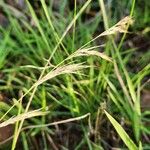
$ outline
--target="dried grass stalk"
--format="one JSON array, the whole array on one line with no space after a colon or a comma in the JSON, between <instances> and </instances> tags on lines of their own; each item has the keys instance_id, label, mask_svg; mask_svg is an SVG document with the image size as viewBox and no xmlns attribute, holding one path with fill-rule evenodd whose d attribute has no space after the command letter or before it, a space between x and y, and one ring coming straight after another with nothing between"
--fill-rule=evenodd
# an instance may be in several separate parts
<instances>
[{"instance_id":1,"label":"dried grass stalk","mask_svg":"<svg viewBox=\"0 0 150 150\"><path fill-rule=\"evenodd\" d=\"M35 86L42 84L42 83L55 77L62 74L66 74L75 73L80 70L89 67L85 65L83 65L80 63L81 64L76 64L66 65L56 68L55 70L51 71L41 79L35 83Z\"/></svg>"},{"instance_id":2,"label":"dried grass stalk","mask_svg":"<svg viewBox=\"0 0 150 150\"><path fill-rule=\"evenodd\" d=\"M26 113L23 113L15 117L13 117L5 121L0 124L0 128L3 127L4 127L10 124L14 124L16 122L21 120L30 118L38 116L46 115L48 112L44 112L37 110L33 110L35 111L30 111Z\"/></svg>"},{"instance_id":3,"label":"dried grass stalk","mask_svg":"<svg viewBox=\"0 0 150 150\"><path fill-rule=\"evenodd\" d=\"M107 30L105 31L101 34L100 35L100 36L104 36L114 34L119 32L122 33L127 33L128 31L127 32L128 26L129 25L133 24L134 21L133 21L132 17L128 16L127 16L121 20L116 24Z\"/></svg>"},{"instance_id":4,"label":"dried grass stalk","mask_svg":"<svg viewBox=\"0 0 150 150\"><path fill-rule=\"evenodd\" d=\"M108 61L112 62L111 58L106 55L105 54L94 50L84 49L80 49L75 52L75 53L70 56L70 58L82 56L97 56L102 58Z\"/></svg>"}]
</instances>

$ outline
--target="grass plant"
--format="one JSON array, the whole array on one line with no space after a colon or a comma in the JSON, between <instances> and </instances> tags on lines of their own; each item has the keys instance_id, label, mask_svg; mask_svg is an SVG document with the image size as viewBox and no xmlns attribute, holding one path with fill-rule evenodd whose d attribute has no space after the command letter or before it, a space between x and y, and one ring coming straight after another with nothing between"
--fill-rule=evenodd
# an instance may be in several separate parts
<instances>
[{"instance_id":1,"label":"grass plant","mask_svg":"<svg viewBox=\"0 0 150 150\"><path fill-rule=\"evenodd\" d=\"M80 5L77 0L73 0L74 9L68 9L68 2L64 0L57 11L53 10L54 0L47 4L45 0L41 0L38 13L29 0L25 0L26 8L22 12L1 0L0 5L9 20L9 25L5 28L0 27L0 94L3 93L11 100L0 99L0 128L4 128L10 125L14 128L13 133L10 138L0 142L2 149L19 149L20 147L25 150L34 149L36 143L38 143L39 148L47 150L52 149L56 150L61 149L73 149L77 150L82 149L97 150L102 149L120 149L141 150L150 148L148 141L150 132L148 125L150 112L149 110L142 110L142 98L141 93L148 86L149 82L150 66L147 62L149 62L149 51L145 52L139 61L138 71L136 72L129 68L134 53L138 51L137 47L127 48L125 44L131 35L138 31L144 36L148 36L149 28L145 25L150 21L147 3L145 1L143 24L140 19L140 26L137 19L140 0L137 0L137 6L135 0L131 0L128 4L126 0L122 3L116 1L88 0L84 3ZM94 12L92 17L85 18L92 12L93 7L98 7L98 11ZM120 13L119 6L129 13L128 15ZM10 141L7 148L4 146ZM77 133L72 132L72 127ZM68 133L64 136L63 131ZM66 132L64 128L68 128Z\"/></svg>"}]
</instances>

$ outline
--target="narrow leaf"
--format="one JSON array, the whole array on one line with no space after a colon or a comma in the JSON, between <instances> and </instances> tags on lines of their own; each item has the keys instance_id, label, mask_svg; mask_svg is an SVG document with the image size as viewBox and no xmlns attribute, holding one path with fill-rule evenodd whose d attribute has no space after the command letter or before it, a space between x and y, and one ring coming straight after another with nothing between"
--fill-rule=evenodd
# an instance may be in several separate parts
<instances>
[{"instance_id":1,"label":"narrow leaf","mask_svg":"<svg viewBox=\"0 0 150 150\"><path fill-rule=\"evenodd\" d=\"M104 110L105 113L109 120L112 124L119 135L120 137L128 148L130 149L128 150L138 150L137 146L135 144L126 132L121 126L109 113Z\"/></svg>"}]
</instances>

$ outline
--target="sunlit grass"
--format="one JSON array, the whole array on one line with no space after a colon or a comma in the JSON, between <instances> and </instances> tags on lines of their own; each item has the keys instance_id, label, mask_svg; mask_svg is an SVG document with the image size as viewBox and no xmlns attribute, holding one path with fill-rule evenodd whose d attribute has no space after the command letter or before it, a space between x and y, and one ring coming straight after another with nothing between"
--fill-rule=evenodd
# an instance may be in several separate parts
<instances>
[{"instance_id":1,"label":"sunlit grass","mask_svg":"<svg viewBox=\"0 0 150 150\"><path fill-rule=\"evenodd\" d=\"M137 73L133 73L127 68L132 54L136 49L123 51L122 49L125 39L127 33L132 34L128 30L129 25L138 29L136 17L131 17L137 12L134 0L128 7L130 16L123 15L122 19L112 18L107 12L109 4L105 5L103 0L99 0L97 4L99 4L100 10L89 22L83 21L82 14L87 11L92 7L94 2L92 0L88 0L78 8L76 0L74 2L75 8L67 14L68 17L64 16L59 12L55 14L50 6L46 4L44 0L41 0L41 17L39 18L32 5L26 0L27 7L30 14L30 21L26 19L26 13L20 12L24 17L19 18L15 16L13 9L1 0L0 5L3 8L9 19L9 27L3 29L1 28L3 40L0 41L0 69L4 75L0 81L2 83L0 90L7 93L11 98L15 98L10 103L0 102L0 113L1 121L0 128L11 124L15 124L15 128L14 135L9 139L13 141L9 148L14 150L18 142L22 143L24 149L26 150L33 146L30 141L31 137L35 137L40 135L41 143L45 149L49 149L49 141L53 148L57 149L57 141L53 141L52 137L57 129L51 128L48 126L59 126L59 124L66 124L69 122L76 122L82 133L79 143L72 148L81 150L84 145L88 149L106 149L111 147L106 139L109 139L104 131L111 122L114 127L107 132L116 131L119 142L123 141L125 143L117 146L123 148L127 147L132 150L141 149L147 146L142 139L143 133L146 137L150 132L149 128L144 124L143 120L149 121L148 117L149 111L141 112L141 91L148 82L144 84L143 79L150 74L150 65L145 65L142 70ZM101 30L102 32L98 34L99 23L103 21L104 26ZM148 20L146 8L145 13L145 22ZM62 4L61 12L65 11ZM120 42L115 42L118 36ZM142 58L140 63L146 63ZM106 122L105 127L103 127L103 122ZM67 148L67 145L62 145L62 147ZM90 138L94 135L94 141ZM123 37L121 33L124 33Z\"/></svg>"}]
</instances>

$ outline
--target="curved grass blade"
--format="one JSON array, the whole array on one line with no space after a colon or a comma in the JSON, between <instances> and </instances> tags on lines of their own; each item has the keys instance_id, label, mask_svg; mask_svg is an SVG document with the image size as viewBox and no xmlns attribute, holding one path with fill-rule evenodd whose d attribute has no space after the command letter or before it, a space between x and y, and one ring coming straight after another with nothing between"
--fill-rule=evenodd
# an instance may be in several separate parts
<instances>
[{"instance_id":1,"label":"curved grass blade","mask_svg":"<svg viewBox=\"0 0 150 150\"><path fill-rule=\"evenodd\" d=\"M109 120L112 124L119 135L120 137L128 148L130 150L138 150L138 148L129 136L121 126L108 112L104 110L105 113Z\"/></svg>"}]
</instances>

